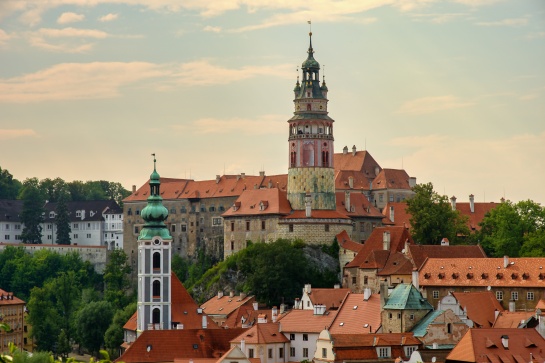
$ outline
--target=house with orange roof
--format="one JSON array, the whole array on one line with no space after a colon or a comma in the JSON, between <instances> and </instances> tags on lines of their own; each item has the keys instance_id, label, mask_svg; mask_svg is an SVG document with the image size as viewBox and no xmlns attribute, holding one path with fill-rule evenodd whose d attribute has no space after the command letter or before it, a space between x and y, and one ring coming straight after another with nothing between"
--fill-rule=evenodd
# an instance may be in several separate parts
<instances>
[{"instance_id":1,"label":"house with orange roof","mask_svg":"<svg viewBox=\"0 0 545 363\"><path fill-rule=\"evenodd\" d=\"M237 336L243 333L247 329L235 328L233 329L185 329L163 330L146 330L142 332L134 343L130 345L126 351L115 361L117 362L132 363L173 363L178 359L198 359L211 358L216 360L220 359L223 355L231 349L230 341Z\"/></svg>"},{"instance_id":2,"label":"house with orange roof","mask_svg":"<svg viewBox=\"0 0 545 363\"><path fill-rule=\"evenodd\" d=\"M505 310L498 301L494 293L490 291L478 291L476 292L453 292L442 298L437 305L437 310L450 310L464 322L469 328L488 328L492 327L499 313Z\"/></svg>"},{"instance_id":3,"label":"house with orange roof","mask_svg":"<svg viewBox=\"0 0 545 363\"><path fill-rule=\"evenodd\" d=\"M361 293L368 286L374 294L380 291L380 282L386 280L389 286L394 286L399 283L411 281L412 267L406 258L401 253L404 249L406 245L412 243L412 238L406 229L402 227L383 226L375 228L368 240L364 243L363 247L352 261L345 266L343 272L343 286L349 288L351 292L356 292ZM385 274L380 273L385 269Z\"/></svg>"},{"instance_id":4,"label":"house with orange roof","mask_svg":"<svg viewBox=\"0 0 545 363\"><path fill-rule=\"evenodd\" d=\"M319 363L364 362L384 362L391 363L398 362L398 358L408 360L412 353L422 347L422 343L410 333L372 334L332 334L329 330L325 329L320 334L317 345L317 348L312 362Z\"/></svg>"},{"instance_id":5,"label":"house with orange roof","mask_svg":"<svg viewBox=\"0 0 545 363\"><path fill-rule=\"evenodd\" d=\"M289 355L286 359L293 362L298 362L312 359L316 348L316 344L319 334L325 327L330 325L334 319L338 310L327 310L324 305L315 305L313 310L306 310L294 309L290 311L284 316L280 322L280 331L289 341Z\"/></svg>"},{"instance_id":6,"label":"house with orange roof","mask_svg":"<svg viewBox=\"0 0 545 363\"><path fill-rule=\"evenodd\" d=\"M352 261L363 246L363 244L353 241L344 229L342 232L336 235L336 239L339 246L339 263L342 270L348 263Z\"/></svg>"},{"instance_id":7,"label":"house with orange roof","mask_svg":"<svg viewBox=\"0 0 545 363\"><path fill-rule=\"evenodd\" d=\"M27 343L24 340L24 332L25 324L24 320L25 312L25 302L14 295L13 292L8 292L4 290L0 289L0 321L9 325L11 331L5 331L0 328L0 352L9 352L9 343L13 343L18 349L22 350Z\"/></svg>"},{"instance_id":8,"label":"house with orange roof","mask_svg":"<svg viewBox=\"0 0 545 363\"><path fill-rule=\"evenodd\" d=\"M430 303L436 306L439 300L451 292L461 292L492 291L504 309L512 311L523 310L534 310L537 303L543 296L545 292L545 258L510 258L506 256L502 258L478 258L448 259L428 258L419 271L417 281L413 281Z\"/></svg>"},{"instance_id":9,"label":"house with orange roof","mask_svg":"<svg viewBox=\"0 0 545 363\"><path fill-rule=\"evenodd\" d=\"M353 227L350 234L351 239L360 243L364 243L369 237L374 228L382 225L383 216L379 210L369 200L365 194L361 192L354 192L347 190L343 192L336 192L336 199L337 211L341 212L351 219Z\"/></svg>"},{"instance_id":10,"label":"house with orange roof","mask_svg":"<svg viewBox=\"0 0 545 363\"><path fill-rule=\"evenodd\" d=\"M412 261L415 268L419 270L428 258L452 258L456 259L473 258L485 258L487 257L484 251L480 245L451 245L447 240L438 245L430 245L410 244L406 246L405 251L408 258Z\"/></svg>"},{"instance_id":11,"label":"house with orange roof","mask_svg":"<svg viewBox=\"0 0 545 363\"><path fill-rule=\"evenodd\" d=\"M253 326L244 332L235 337L230 341L231 347L238 346L241 350L249 359L256 358L260 359L260 363L266 363L287 362L287 350L290 346L289 341L280 330L280 325L277 321L276 323L259 323Z\"/></svg>"},{"instance_id":12,"label":"house with orange roof","mask_svg":"<svg viewBox=\"0 0 545 363\"><path fill-rule=\"evenodd\" d=\"M260 309L258 304L255 300L250 308L246 303L229 316L222 325L223 328L228 328L237 327L248 328L256 324L260 321L265 321L276 322L283 318L287 313L285 304L281 304L279 308L274 306L270 309Z\"/></svg>"},{"instance_id":13,"label":"house with orange roof","mask_svg":"<svg viewBox=\"0 0 545 363\"><path fill-rule=\"evenodd\" d=\"M446 358L446 363L491 363L514 362L519 363L536 362L543 362L545 359L545 340L535 329L518 329L514 328L498 329L487 328L485 329L476 329L474 328L469 330Z\"/></svg>"},{"instance_id":14,"label":"house with orange roof","mask_svg":"<svg viewBox=\"0 0 545 363\"><path fill-rule=\"evenodd\" d=\"M493 328L504 328L535 329L538 327L539 322L534 311L518 311L514 312L508 311L501 311L498 315L494 323Z\"/></svg>"},{"instance_id":15,"label":"house with orange roof","mask_svg":"<svg viewBox=\"0 0 545 363\"><path fill-rule=\"evenodd\" d=\"M311 284L305 284L303 290L302 297L298 302L297 299L294 309L314 310L317 305L324 306L326 311L338 309L350 291L348 288L340 288L339 284L332 288L312 288Z\"/></svg>"},{"instance_id":16,"label":"house with orange roof","mask_svg":"<svg viewBox=\"0 0 545 363\"><path fill-rule=\"evenodd\" d=\"M254 304L257 304L253 295L249 296L242 292L238 296L234 295L234 292L230 292L229 295L224 295L223 291L219 291L217 295L213 297L201 305L200 308L216 323L221 327L224 327L226 321L241 308L249 308L254 309Z\"/></svg>"},{"instance_id":17,"label":"house with orange roof","mask_svg":"<svg viewBox=\"0 0 545 363\"><path fill-rule=\"evenodd\" d=\"M331 334L372 334L382 332L381 317L381 300L379 294L373 294L368 287L363 294L349 293L336 315L334 320L328 328Z\"/></svg>"}]
</instances>

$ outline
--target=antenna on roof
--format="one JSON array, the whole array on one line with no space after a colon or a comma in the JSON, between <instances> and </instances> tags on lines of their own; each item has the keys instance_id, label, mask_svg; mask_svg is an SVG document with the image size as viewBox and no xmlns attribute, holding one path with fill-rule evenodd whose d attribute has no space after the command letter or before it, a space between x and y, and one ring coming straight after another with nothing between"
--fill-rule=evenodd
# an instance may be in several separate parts
<instances>
[{"instance_id":1,"label":"antenna on roof","mask_svg":"<svg viewBox=\"0 0 545 363\"><path fill-rule=\"evenodd\" d=\"M366 147L366 137L364 140L364 150L366 151L367 150Z\"/></svg>"}]
</instances>

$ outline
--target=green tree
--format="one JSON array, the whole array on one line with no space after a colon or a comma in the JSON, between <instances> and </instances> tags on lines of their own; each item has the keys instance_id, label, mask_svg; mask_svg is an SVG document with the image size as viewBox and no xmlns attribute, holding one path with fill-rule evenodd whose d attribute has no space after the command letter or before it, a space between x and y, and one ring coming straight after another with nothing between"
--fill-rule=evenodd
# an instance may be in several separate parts
<instances>
[{"instance_id":1,"label":"green tree","mask_svg":"<svg viewBox=\"0 0 545 363\"><path fill-rule=\"evenodd\" d=\"M72 337L72 329L76 312L81 300L81 288L74 271L69 271L65 272L60 272L57 278L52 281L53 292L56 304L56 309L59 316L59 324L69 341Z\"/></svg>"},{"instance_id":2,"label":"green tree","mask_svg":"<svg viewBox=\"0 0 545 363\"><path fill-rule=\"evenodd\" d=\"M507 201L498 205L498 206L487 213L480 224L482 229L479 234L481 243L485 251L488 255L496 257L508 256L517 257L521 255L530 256L534 256L544 249L539 245L545 231L545 209L533 201L528 200L515 203Z\"/></svg>"},{"instance_id":3,"label":"green tree","mask_svg":"<svg viewBox=\"0 0 545 363\"><path fill-rule=\"evenodd\" d=\"M72 349L69 338L68 337L64 329L62 329L58 337L56 345L56 351L55 353L59 356L63 358L68 358L69 353L71 353Z\"/></svg>"},{"instance_id":4,"label":"green tree","mask_svg":"<svg viewBox=\"0 0 545 363\"><path fill-rule=\"evenodd\" d=\"M112 322L108 328L105 334L105 345L109 351L112 356L116 357L120 346L123 342L124 335L123 326L131 317L136 311L136 303L131 303L122 310L118 310L115 314Z\"/></svg>"},{"instance_id":5,"label":"green tree","mask_svg":"<svg viewBox=\"0 0 545 363\"><path fill-rule=\"evenodd\" d=\"M34 178L25 180L23 187L20 193L20 197L23 201L23 206L20 217L21 221L24 225L21 235L21 238L24 243L37 244L41 244L42 234L42 229L41 224L44 220L43 214L45 213L44 208L45 199L39 188L39 184L38 179Z\"/></svg>"},{"instance_id":6,"label":"green tree","mask_svg":"<svg viewBox=\"0 0 545 363\"><path fill-rule=\"evenodd\" d=\"M128 261L127 255L125 253L122 249L116 249L109 254L107 263L104 272L104 284L105 282L104 294L105 300L109 301L116 309L120 309L127 305L128 301L127 291L130 289L130 279L131 267Z\"/></svg>"},{"instance_id":7,"label":"green tree","mask_svg":"<svg viewBox=\"0 0 545 363\"><path fill-rule=\"evenodd\" d=\"M47 178L40 181L40 188L42 192L46 199L50 202L58 202L61 198L65 198L65 200L70 200L70 194L67 183L63 179L59 178L51 179Z\"/></svg>"},{"instance_id":8,"label":"green tree","mask_svg":"<svg viewBox=\"0 0 545 363\"><path fill-rule=\"evenodd\" d=\"M17 197L22 186L21 182L13 178L9 171L0 167L0 199L6 199L13 200L17 199Z\"/></svg>"},{"instance_id":9,"label":"green tree","mask_svg":"<svg viewBox=\"0 0 545 363\"><path fill-rule=\"evenodd\" d=\"M67 245L71 245L71 232L70 219L67 206L67 198L66 194L61 194L58 201L56 206L55 217L55 223L57 230L56 229L57 244Z\"/></svg>"},{"instance_id":10,"label":"green tree","mask_svg":"<svg viewBox=\"0 0 545 363\"><path fill-rule=\"evenodd\" d=\"M31 335L34 339L38 351L52 351L57 340L58 335L60 334L59 317L52 301L51 289L46 287L42 288L36 287L31 290L30 299L27 304L29 312L28 318L32 327L31 331Z\"/></svg>"},{"instance_id":11,"label":"green tree","mask_svg":"<svg viewBox=\"0 0 545 363\"><path fill-rule=\"evenodd\" d=\"M461 243L459 236L468 236L470 232L467 226L467 217L463 216L456 210L452 210L451 206L446 196L442 196L434 191L432 183L418 184L412 189L415 193L414 197L408 200L406 210L411 216L410 220L411 226L411 234L416 243L423 244L439 244L442 238L447 238L454 243Z\"/></svg>"},{"instance_id":12,"label":"green tree","mask_svg":"<svg viewBox=\"0 0 545 363\"><path fill-rule=\"evenodd\" d=\"M79 340L83 347L87 349L92 355L97 356L101 347L104 343L104 339L105 333L112 321L114 309L110 303L106 301L100 301L98 302L92 302L84 306L78 313L76 321L76 327Z\"/></svg>"}]
</instances>

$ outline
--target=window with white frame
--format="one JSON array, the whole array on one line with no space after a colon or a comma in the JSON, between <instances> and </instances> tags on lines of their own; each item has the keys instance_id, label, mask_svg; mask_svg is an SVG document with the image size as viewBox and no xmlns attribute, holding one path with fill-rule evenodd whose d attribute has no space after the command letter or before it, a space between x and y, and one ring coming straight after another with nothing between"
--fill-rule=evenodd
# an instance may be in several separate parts
<instances>
[{"instance_id":1,"label":"window with white frame","mask_svg":"<svg viewBox=\"0 0 545 363\"><path fill-rule=\"evenodd\" d=\"M303 341L308 341L308 334L303 334Z\"/></svg>"},{"instance_id":2,"label":"window with white frame","mask_svg":"<svg viewBox=\"0 0 545 363\"><path fill-rule=\"evenodd\" d=\"M406 357L410 357L413 352L417 350L418 347L416 346L405 346L404 348Z\"/></svg>"},{"instance_id":3,"label":"window with white frame","mask_svg":"<svg viewBox=\"0 0 545 363\"><path fill-rule=\"evenodd\" d=\"M391 347L378 347L377 350L378 358L390 358L391 356Z\"/></svg>"},{"instance_id":4,"label":"window with white frame","mask_svg":"<svg viewBox=\"0 0 545 363\"><path fill-rule=\"evenodd\" d=\"M223 224L222 219L221 217L216 217L212 218L212 225L215 226L221 226Z\"/></svg>"},{"instance_id":5,"label":"window with white frame","mask_svg":"<svg viewBox=\"0 0 545 363\"><path fill-rule=\"evenodd\" d=\"M322 348L322 358L327 358L327 348Z\"/></svg>"},{"instance_id":6,"label":"window with white frame","mask_svg":"<svg viewBox=\"0 0 545 363\"><path fill-rule=\"evenodd\" d=\"M518 293L517 291L513 291L512 293L511 291L511 300L516 301L518 300Z\"/></svg>"},{"instance_id":7,"label":"window with white frame","mask_svg":"<svg viewBox=\"0 0 545 363\"><path fill-rule=\"evenodd\" d=\"M534 300L534 292L529 291L528 293L527 291L527 300Z\"/></svg>"},{"instance_id":8,"label":"window with white frame","mask_svg":"<svg viewBox=\"0 0 545 363\"><path fill-rule=\"evenodd\" d=\"M496 291L496 299L500 301L503 300L503 291Z\"/></svg>"},{"instance_id":9,"label":"window with white frame","mask_svg":"<svg viewBox=\"0 0 545 363\"><path fill-rule=\"evenodd\" d=\"M290 334L290 340L293 341L295 340L295 334L291 333Z\"/></svg>"},{"instance_id":10,"label":"window with white frame","mask_svg":"<svg viewBox=\"0 0 545 363\"><path fill-rule=\"evenodd\" d=\"M432 292L432 296L434 299L438 299L439 297L439 291L436 290Z\"/></svg>"},{"instance_id":11,"label":"window with white frame","mask_svg":"<svg viewBox=\"0 0 545 363\"><path fill-rule=\"evenodd\" d=\"M308 348L303 348L303 356L304 358L308 358Z\"/></svg>"},{"instance_id":12,"label":"window with white frame","mask_svg":"<svg viewBox=\"0 0 545 363\"><path fill-rule=\"evenodd\" d=\"M290 357L294 357L296 353L295 348L296 347L290 347Z\"/></svg>"}]
</instances>

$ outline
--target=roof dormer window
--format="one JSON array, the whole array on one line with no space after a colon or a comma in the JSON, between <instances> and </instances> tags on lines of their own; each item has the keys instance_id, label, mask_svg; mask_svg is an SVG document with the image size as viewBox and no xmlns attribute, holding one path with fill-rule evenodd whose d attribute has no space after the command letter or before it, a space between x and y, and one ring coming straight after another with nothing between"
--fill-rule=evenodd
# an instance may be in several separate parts
<instances>
[{"instance_id":1,"label":"roof dormer window","mask_svg":"<svg viewBox=\"0 0 545 363\"><path fill-rule=\"evenodd\" d=\"M79 210L76 211L76 216L77 218L81 218L81 211Z\"/></svg>"}]
</instances>

